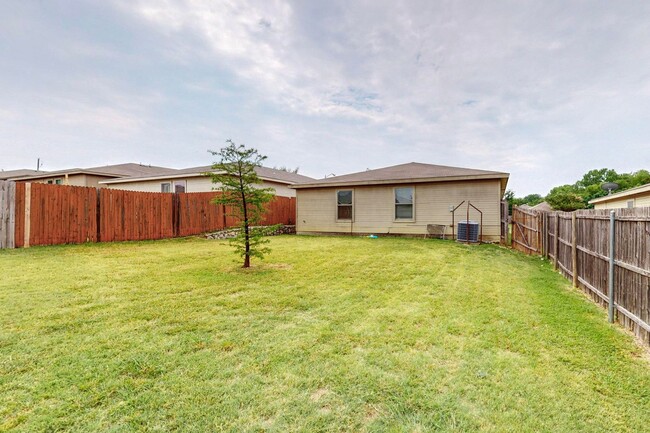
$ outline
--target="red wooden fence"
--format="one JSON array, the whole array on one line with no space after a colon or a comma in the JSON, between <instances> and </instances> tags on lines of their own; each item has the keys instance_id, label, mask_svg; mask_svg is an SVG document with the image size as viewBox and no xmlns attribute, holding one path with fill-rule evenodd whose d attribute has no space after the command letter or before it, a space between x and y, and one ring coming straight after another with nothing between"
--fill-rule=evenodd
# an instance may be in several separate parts
<instances>
[{"instance_id":1,"label":"red wooden fence","mask_svg":"<svg viewBox=\"0 0 650 433\"><path fill-rule=\"evenodd\" d=\"M132 191L105 189L100 189L100 231L99 240L103 242L135 240L145 240L170 238L175 236L173 221L173 194L163 193L136 192Z\"/></svg>"},{"instance_id":2,"label":"red wooden fence","mask_svg":"<svg viewBox=\"0 0 650 433\"><path fill-rule=\"evenodd\" d=\"M187 236L220 229L237 224L227 216L224 206L211 204L207 205L218 193L206 192L204 193L190 193L178 194L178 236Z\"/></svg>"},{"instance_id":3,"label":"red wooden fence","mask_svg":"<svg viewBox=\"0 0 650 433\"><path fill-rule=\"evenodd\" d=\"M217 192L195 193L153 193L56 185L16 183L15 247L72 243L162 239L178 236L188 236L235 226L237 222L223 206L211 203ZM277 197L267 205L263 225L280 224L295 224L295 198ZM26 225L26 213L29 221Z\"/></svg>"},{"instance_id":4,"label":"red wooden fence","mask_svg":"<svg viewBox=\"0 0 650 433\"><path fill-rule=\"evenodd\" d=\"M18 183L16 197L16 224L15 235L17 247L25 246L25 212L30 214L28 245L44 245L91 242L97 241L97 197L95 188L91 188L34 183L29 185ZM29 189L29 204L27 207L25 191Z\"/></svg>"}]
</instances>

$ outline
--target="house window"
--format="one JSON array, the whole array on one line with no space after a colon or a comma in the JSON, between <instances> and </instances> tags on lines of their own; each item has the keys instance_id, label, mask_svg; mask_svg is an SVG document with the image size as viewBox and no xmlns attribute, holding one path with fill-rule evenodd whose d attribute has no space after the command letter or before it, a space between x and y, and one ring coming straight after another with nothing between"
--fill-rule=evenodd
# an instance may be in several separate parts
<instances>
[{"instance_id":1,"label":"house window","mask_svg":"<svg viewBox=\"0 0 650 433\"><path fill-rule=\"evenodd\" d=\"M62 179L55 179L55 184L60 185L62 184Z\"/></svg>"},{"instance_id":2,"label":"house window","mask_svg":"<svg viewBox=\"0 0 650 433\"><path fill-rule=\"evenodd\" d=\"M168 181L167 183L161 183L161 192L166 193L172 192L171 191L171 185Z\"/></svg>"},{"instance_id":3,"label":"house window","mask_svg":"<svg viewBox=\"0 0 650 433\"><path fill-rule=\"evenodd\" d=\"M627 203L627 208L634 208L634 203L635 205L634 199L630 200L628 200Z\"/></svg>"},{"instance_id":4,"label":"house window","mask_svg":"<svg viewBox=\"0 0 650 433\"><path fill-rule=\"evenodd\" d=\"M395 220L414 220L414 187L400 187L394 189L395 216Z\"/></svg>"},{"instance_id":5,"label":"house window","mask_svg":"<svg viewBox=\"0 0 650 433\"><path fill-rule=\"evenodd\" d=\"M353 190L338 190L337 193L337 220L346 220L351 221L353 218Z\"/></svg>"},{"instance_id":6,"label":"house window","mask_svg":"<svg viewBox=\"0 0 650 433\"><path fill-rule=\"evenodd\" d=\"M177 193L182 193L186 192L186 181L184 180L180 181L174 181L174 192Z\"/></svg>"}]
</instances>

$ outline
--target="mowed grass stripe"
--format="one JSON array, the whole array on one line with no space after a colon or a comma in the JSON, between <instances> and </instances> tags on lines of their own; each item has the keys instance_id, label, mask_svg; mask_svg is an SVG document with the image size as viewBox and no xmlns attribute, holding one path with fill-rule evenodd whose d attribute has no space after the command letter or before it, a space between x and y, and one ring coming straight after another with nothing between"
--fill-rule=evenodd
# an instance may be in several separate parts
<instances>
[{"instance_id":1,"label":"mowed grass stripe","mask_svg":"<svg viewBox=\"0 0 650 433\"><path fill-rule=\"evenodd\" d=\"M650 419L650 366L643 351L623 331L606 323L605 312L585 299L544 261L490 245L468 246L437 240L283 236L271 239L272 255L249 270L241 270L227 243L193 238L166 241L47 247L0 252L0 305L0 431L198 431L266 432L412 431L474 431L635 432L647 430Z\"/></svg>"}]
</instances>

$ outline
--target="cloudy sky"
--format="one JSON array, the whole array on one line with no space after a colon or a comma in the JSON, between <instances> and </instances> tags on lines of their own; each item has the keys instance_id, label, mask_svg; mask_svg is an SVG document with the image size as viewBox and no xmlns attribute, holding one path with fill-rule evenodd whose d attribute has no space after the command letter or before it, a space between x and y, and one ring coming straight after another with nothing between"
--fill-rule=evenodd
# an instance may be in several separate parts
<instances>
[{"instance_id":1,"label":"cloudy sky","mask_svg":"<svg viewBox=\"0 0 650 433\"><path fill-rule=\"evenodd\" d=\"M120 0L72 1L8 0L0 2L0 169L35 168L39 156L47 170L132 162L181 168L212 163L208 150L221 148L227 138L256 148L269 157L267 165L300 167L300 173L318 178L412 161L511 172L509 187L519 195L547 192L553 186L574 181L589 169L606 167L625 172L650 167L650 2L644 1L374 1Z\"/></svg>"}]
</instances>

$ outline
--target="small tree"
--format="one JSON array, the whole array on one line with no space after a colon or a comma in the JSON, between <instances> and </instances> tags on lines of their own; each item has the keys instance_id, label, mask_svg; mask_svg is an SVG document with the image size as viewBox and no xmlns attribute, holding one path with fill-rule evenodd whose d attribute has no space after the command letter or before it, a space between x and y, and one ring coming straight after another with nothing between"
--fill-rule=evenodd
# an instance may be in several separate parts
<instances>
[{"instance_id":1,"label":"small tree","mask_svg":"<svg viewBox=\"0 0 650 433\"><path fill-rule=\"evenodd\" d=\"M239 220L239 233L230 243L235 246L237 254L244 258L243 268L249 268L251 257L263 258L270 250L261 245L269 242L263 238L264 233L262 229L254 226L260 223L265 210L263 206L274 198L274 190L270 188L261 188L262 181L258 176L255 169L267 158L259 154L257 150L252 148L247 148L243 145L236 145L232 140L227 139L227 146L218 151L208 151L213 155L219 157L219 161L214 163L211 168L216 172L210 173L213 183L220 185L214 188L222 193L212 201L218 205L225 205L229 207L232 215Z\"/></svg>"}]
</instances>

